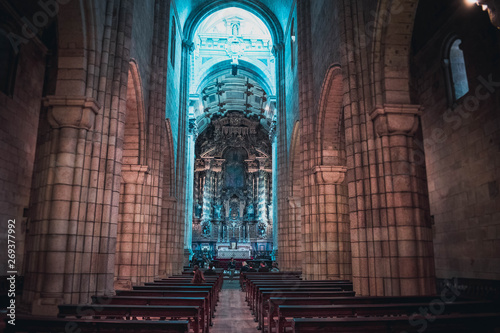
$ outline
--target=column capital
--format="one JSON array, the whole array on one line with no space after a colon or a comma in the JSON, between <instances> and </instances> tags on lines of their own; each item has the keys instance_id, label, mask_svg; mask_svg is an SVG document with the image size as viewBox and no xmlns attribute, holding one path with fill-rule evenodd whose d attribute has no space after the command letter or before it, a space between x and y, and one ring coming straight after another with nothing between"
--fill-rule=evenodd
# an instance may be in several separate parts
<instances>
[{"instance_id":1,"label":"column capital","mask_svg":"<svg viewBox=\"0 0 500 333\"><path fill-rule=\"evenodd\" d=\"M48 114L48 121L52 128L66 128L85 129L89 130L94 125L95 115L97 115L101 107L99 103L93 98L82 96L47 96L43 101L43 105L49 109Z\"/></svg>"},{"instance_id":2,"label":"column capital","mask_svg":"<svg viewBox=\"0 0 500 333\"><path fill-rule=\"evenodd\" d=\"M321 165L313 168L313 173L315 174L316 184L325 185L340 184L344 181L346 172L348 167L342 166L337 166Z\"/></svg>"},{"instance_id":3,"label":"column capital","mask_svg":"<svg viewBox=\"0 0 500 333\"><path fill-rule=\"evenodd\" d=\"M279 52L281 52L283 51L285 46L284 42L278 42L277 44L273 45L272 52L272 54L276 57L278 56Z\"/></svg>"},{"instance_id":4,"label":"column capital","mask_svg":"<svg viewBox=\"0 0 500 333\"><path fill-rule=\"evenodd\" d=\"M370 112L370 116L375 126L376 133L380 136L402 135L409 136L413 136L418 128L419 118L422 112L422 109L420 105L401 104L386 104L377 106Z\"/></svg>"},{"instance_id":5,"label":"column capital","mask_svg":"<svg viewBox=\"0 0 500 333\"><path fill-rule=\"evenodd\" d=\"M195 161L195 172L202 172L206 170L209 166L207 166L204 159L202 158L197 158Z\"/></svg>"},{"instance_id":6,"label":"column capital","mask_svg":"<svg viewBox=\"0 0 500 333\"><path fill-rule=\"evenodd\" d=\"M215 172L222 172L222 167L225 161L225 159L217 159L213 158L211 162L211 170Z\"/></svg>"},{"instance_id":7,"label":"column capital","mask_svg":"<svg viewBox=\"0 0 500 333\"><path fill-rule=\"evenodd\" d=\"M195 46L194 42L190 41L186 39L185 38L182 42L182 47L188 51L190 53L194 52Z\"/></svg>"},{"instance_id":8,"label":"column capital","mask_svg":"<svg viewBox=\"0 0 500 333\"><path fill-rule=\"evenodd\" d=\"M123 165L122 168L122 177L124 182L128 184L143 184L144 182L145 175L149 173L149 166L145 165Z\"/></svg>"},{"instance_id":9,"label":"column capital","mask_svg":"<svg viewBox=\"0 0 500 333\"><path fill-rule=\"evenodd\" d=\"M250 173L254 173L258 171L259 169L259 164L257 160L255 159L248 159L250 160L245 160L245 161L247 165L247 171Z\"/></svg>"},{"instance_id":10,"label":"column capital","mask_svg":"<svg viewBox=\"0 0 500 333\"><path fill-rule=\"evenodd\" d=\"M195 118L189 118L188 121L188 132L189 134L194 136L194 139L195 141L199 134L198 130L198 126Z\"/></svg>"},{"instance_id":11,"label":"column capital","mask_svg":"<svg viewBox=\"0 0 500 333\"><path fill-rule=\"evenodd\" d=\"M276 138L277 134L277 122L276 115L273 116L273 117L269 131L269 136L271 143Z\"/></svg>"}]
</instances>

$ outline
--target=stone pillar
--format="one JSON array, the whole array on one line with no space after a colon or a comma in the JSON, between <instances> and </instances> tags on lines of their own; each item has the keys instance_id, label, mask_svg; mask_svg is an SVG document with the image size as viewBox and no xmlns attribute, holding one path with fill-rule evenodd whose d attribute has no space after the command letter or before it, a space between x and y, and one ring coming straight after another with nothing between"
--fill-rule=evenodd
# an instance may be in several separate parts
<instances>
[{"instance_id":1,"label":"stone pillar","mask_svg":"<svg viewBox=\"0 0 500 333\"><path fill-rule=\"evenodd\" d=\"M162 200L162 220L160 232L160 252L159 273L160 277L167 277L171 275L175 272L175 268L178 263L175 263L173 259L179 239L176 243L176 236L175 232L178 228L174 222L177 215L176 210L177 203L176 198L165 195Z\"/></svg>"},{"instance_id":2,"label":"stone pillar","mask_svg":"<svg viewBox=\"0 0 500 333\"><path fill-rule=\"evenodd\" d=\"M195 119L189 119L189 127L187 149L188 147L187 156L187 185L186 194L187 212L185 218L184 250L185 254L189 257L193 254L192 247L192 239L193 217L194 190L195 154L195 142L198 135L198 131Z\"/></svg>"},{"instance_id":3,"label":"stone pillar","mask_svg":"<svg viewBox=\"0 0 500 333\"><path fill-rule=\"evenodd\" d=\"M348 200L347 187L344 181L347 168L343 166L335 166L323 165L314 167L316 198L313 213L315 218L309 229L303 232L307 241L304 244L304 252L315 252L310 255L311 261L304 262L306 278L311 279L351 279L350 227L349 222ZM313 234L309 237L305 235L309 233Z\"/></svg>"},{"instance_id":4,"label":"stone pillar","mask_svg":"<svg viewBox=\"0 0 500 333\"><path fill-rule=\"evenodd\" d=\"M272 257L276 259L278 255L278 197L277 178L278 172L277 165L278 167L277 158L277 149L278 151L277 142L276 127L272 126L270 133L270 140L272 144L272 170L271 174L272 184L272 195L271 199L272 211L273 213L271 218L272 220L272 230L273 248ZM275 124L275 122L272 123Z\"/></svg>"},{"instance_id":5,"label":"stone pillar","mask_svg":"<svg viewBox=\"0 0 500 333\"><path fill-rule=\"evenodd\" d=\"M194 44L184 39L182 45L180 74L181 73L179 97L179 114L177 155L176 178L177 176L176 187L176 196L178 199L177 220L179 224L178 232L182 244L178 251L177 257L179 257L176 271L181 272L184 263L188 263L190 252L184 250L184 235L186 231L185 225L187 210L186 194L188 183L187 163L188 159L187 153L188 151L188 117L189 95L190 70L191 58L194 48Z\"/></svg>"},{"instance_id":6,"label":"stone pillar","mask_svg":"<svg viewBox=\"0 0 500 333\"><path fill-rule=\"evenodd\" d=\"M287 203L289 174L288 171L289 164L288 149L289 146L287 134L287 120L286 95L286 69L285 44L284 42L276 42L273 47L273 52L276 62L276 85L277 89L276 132L276 142L275 155L272 162L275 170L280 170L273 177L274 184L273 191L276 204L273 211L276 218L275 224L277 228L273 230L275 236L274 239L277 243L275 247L275 257L283 271L283 263L281 254L283 241L282 235L280 234L281 226L287 223L288 215ZM277 255L276 251L279 251L279 255Z\"/></svg>"},{"instance_id":7,"label":"stone pillar","mask_svg":"<svg viewBox=\"0 0 500 333\"><path fill-rule=\"evenodd\" d=\"M27 272L27 280L36 280L39 293L35 298L32 307L32 313L39 315L55 315L58 311L57 305L70 302L73 293L77 293L72 284L74 276L82 273L80 265L75 265L75 258L77 254L76 242L84 236L78 233L78 222L80 218L80 199L82 188L82 174L84 166L86 140L88 132L94 124L95 117L100 107L96 100L91 98L76 96L48 96L43 105L48 108L48 120L52 129L51 138L51 161L47 175L46 187L49 192L45 198L46 211L41 222L43 226L40 232L40 242L34 245L33 259L45 263L40 271Z\"/></svg>"},{"instance_id":8,"label":"stone pillar","mask_svg":"<svg viewBox=\"0 0 500 333\"><path fill-rule=\"evenodd\" d=\"M289 213L288 218L279 225L280 249L280 268L285 271L296 271L302 269L302 258L303 244L302 240L301 217L302 212L301 207L301 197L287 197L289 206L287 212Z\"/></svg>"},{"instance_id":9,"label":"stone pillar","mask_svg":"<svg viewBox=\"0 0 500 333\"><path fill-rule=\"evenodd\" d=\"M143 202L143 192L145 177L149 170L148 166L138 165L122 165L122 192L120 206L120 212L117 237L117 251L115 271L115 281L114 285L115 289L131 289L132 285L139 283L147 276L147 268L149 263L143 259L148 255L144 252L148 247L146 242L149 235L149 231L146 227L145 215L142 208Z\"/></svg>"},{"instance_id":10,"label":"stone pillar","mask_svg":"<svg viewBox=\"0 0 500 333\"><path fill-rule=\"evenodd\" d=\"M424 177L423 172L412 160L413 137L418 127L420 111L418 105L383 105L375 108L370 114L377 136L375 141L377 158L376 172L378 187L378 193L372 189L371 198L371 211L367 205L365 211L366 216L364 221L359 219L352 222L351 233L353 252L353 280L357 289L362 294L391 296L404 295L422 295L435 293L435 282L431 225L426 205L427 197L425 189L417 187L417 177Z\"/></svg>"}]
</instances>

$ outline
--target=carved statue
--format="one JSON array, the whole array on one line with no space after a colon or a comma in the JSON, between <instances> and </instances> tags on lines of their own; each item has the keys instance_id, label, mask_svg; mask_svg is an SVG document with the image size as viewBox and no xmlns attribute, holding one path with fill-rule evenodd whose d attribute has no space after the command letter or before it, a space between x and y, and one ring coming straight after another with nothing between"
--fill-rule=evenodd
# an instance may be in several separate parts
<instances>
[{"instance_id":1,"label":"carved statue","mask_svg":"<svg viewBox=\"0 0 500 333\"><path fill-rule=\"evenodd\" d=\"M210 235L210 225L211 224L207 223L205 225L204 223L202 230L202 234L208 236L206 235Z\"/></svg>"},{"instance_id":2,"label":"carved statue","mask_svg":"<svg viewBox=\"0 0 500 333\"><path fill-rule=\"evenodd\" d=\"M264 238L266 235L266 226L263 224L259 224L258 227L258 231L257 229L258 233L259 237L260 237Z\"/></svg>"},{"instance_id":3,"label":"carved statue","mask_svg":"<svg viewBox=\"0 0 500 333\"><path fill-rule=\"evenodd\" d=\"M252 203L251 203L247 205L246 210L246 218L249 220L253 220L255 216L254 215L254 207Z\"/></svg>"},{"instance_id":4,"label":"carved statue","mask_svg":"<svg viewBox=\"0 0 500 333\"><path fill-rule=\"evenodd\" d=\"M195 217L197 218L201 218L202 212L202 205L199 203L198 203L195 208Z\"/></svg>"},{"instance_id":5,"label":"carved statue","mask_svg":"<svg viewBox=\"0 0 500 333\"><path fill-rule=\"evenodd\" d=\"M222 208L223 208L222 204L216 204L214 207L214 218L218 220L220 220L222 215Z\"/></svg>"}]
</instances>

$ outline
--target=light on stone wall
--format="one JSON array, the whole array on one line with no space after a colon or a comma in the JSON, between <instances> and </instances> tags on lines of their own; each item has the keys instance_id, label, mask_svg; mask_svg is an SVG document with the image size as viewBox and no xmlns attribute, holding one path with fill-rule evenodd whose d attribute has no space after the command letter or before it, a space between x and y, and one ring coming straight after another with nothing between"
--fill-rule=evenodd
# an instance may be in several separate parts
<instances>
[{"instance_id":1,"label":"light on stone wall","mask_svg":"<svg viewBox=\"0 0 500 333\"><path fill-rule=\"evenodd\" d=\"M488 8L489 7L485 4L480 4L480 0L465 0L465 3L470 6L475 5L479 5L477 6L481 5L483 11L486 11Z\"/></svg>"}]
</instances>

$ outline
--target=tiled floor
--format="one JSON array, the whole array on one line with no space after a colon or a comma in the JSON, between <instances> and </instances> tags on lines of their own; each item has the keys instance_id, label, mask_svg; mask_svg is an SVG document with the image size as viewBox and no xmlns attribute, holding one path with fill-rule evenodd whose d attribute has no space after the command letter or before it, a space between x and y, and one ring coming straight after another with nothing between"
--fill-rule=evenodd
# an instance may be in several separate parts
<instances>
[{"instance_id":1,"label":"tiled floor","mask_svg":"<svg viewBox=\"0 0 500 333\"><path fill-rule=\"evenodd\" d=\"M257 326L258 323L254 321L254 319L247 304L244 299L245 295L239 288L239 281L236 280L232 281L225 280L220 296L220 301L216 310L216 316L214 319L214 326L210 328L210 333L258 333Z\"/></svg>"}]
</instances>

